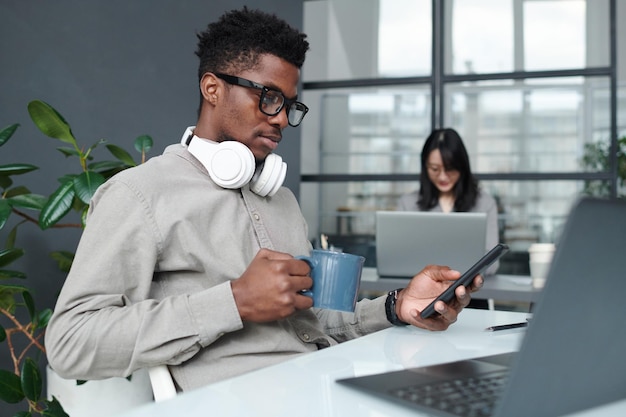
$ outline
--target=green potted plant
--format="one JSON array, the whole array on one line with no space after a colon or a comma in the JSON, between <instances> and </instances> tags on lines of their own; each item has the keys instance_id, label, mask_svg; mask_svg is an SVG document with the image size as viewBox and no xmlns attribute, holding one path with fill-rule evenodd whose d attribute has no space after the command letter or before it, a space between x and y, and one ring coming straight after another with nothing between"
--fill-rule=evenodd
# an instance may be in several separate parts
<instances>
[{"instance_id":1,"label":"green potted plant","mask_svg":"<svg viewBox=\"0 0 626 417\"><path fill-rule=\"evenodd\" d=\"M117 172L137 164L128 152L118 146L99 140L87 148L81 147L73 134L70 126L52 106L37 99L28 104L29 115L39 130L47 136L61 141L64 145L57 148L66 157L78 158L79 169L59 178L60 186L49 195L35 194L26 187L15 182L14 177L32 173L38 170L37 166L26 163L13 163L0 166L0 230L4 246L0 251L0 343L5 343L14 369L0 369L0 402L24 405L24 411L18 412L15 417L26 417L37 415L52 417L68 416L61 403L55 398L48 400L44 395L42 370L46 365L43 335L52 312L50 307L37 309L29 286L13 283L25 280L27 275L11 268L12 264L23 256L29 249L17 246L18 228L33 224L43 232L48 229L62 227L82 227L91 197L100 185ZM51 254L62 271L68 272L73 259L73 252L60 250ZM146 154L153 145L151 136L143 135L135 139L134 146L141 155L141 163L145 162ZM17 123L0 130L0 146L4 145L20 127ZM95 161L93 155L96 148L103 144L113 156L113 160ZM75 224L63 224L59 223L71 212L80 213L81 221ZM14 215L18 218L17 224L7 231L8 219Z\"/></svg>"},{"instance_id":2,"label":"green potted plant","mask_svg":"<svg viewBox=\"0 0 626 417\"><path fill-rule=\"evenodd\" d=\"M594 171L605 171L609 170L609 164L610 144L608 141L585 143L583 156L581 161L584 168ZM626 197L626 135L617 139L617 151L618 197ZM590 181L585 181L583 193L594 196L608 196L610 189L609 183L605 181Z\"/></svg>"}]
</instances>

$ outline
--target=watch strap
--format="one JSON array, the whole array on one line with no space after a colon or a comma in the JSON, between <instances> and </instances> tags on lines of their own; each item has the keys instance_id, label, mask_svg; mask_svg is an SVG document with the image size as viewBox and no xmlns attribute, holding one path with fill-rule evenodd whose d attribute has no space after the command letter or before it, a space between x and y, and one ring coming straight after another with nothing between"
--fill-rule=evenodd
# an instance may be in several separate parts
<instances>
[{"instance_id":1,"label":"watch strap","mask_svg":"<svg viewBox=\"0 0 626 417\"><path fill-rule=\"evenodd\" d=\"M397 326L405 326L409 323L404 322L397 316L396 309L396 304L398 297L398 295L402 288L389 291L385 304L385 310L387 319L392 325Z\"/></svg>"}]
</instances>

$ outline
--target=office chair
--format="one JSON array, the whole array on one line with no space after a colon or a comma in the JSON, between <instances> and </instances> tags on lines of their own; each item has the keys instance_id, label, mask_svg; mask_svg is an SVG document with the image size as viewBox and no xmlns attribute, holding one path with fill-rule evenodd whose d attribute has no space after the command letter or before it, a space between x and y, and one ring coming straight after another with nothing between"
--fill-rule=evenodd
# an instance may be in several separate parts
<instances>
[{"instance_id":1,"label":"office chair","mask_svg":"<svg viewBox=\"0 0 626 417\"><path fill-rule=\"evenodd\" d=\"M172 377L166 365L160 365L148 369L149 376L152 387L155 402L163 401L175 397L177 393Z\"/></svg>"},{"instance_id":2,"label":"office chair","mask_svg":"<svg viewBox=\"0 0 626 417\"><path fill-rule=\"evenodd\" d=\"M132 379L120 377L89 381L84 384L77 384L76 379L65 379L60 376L47 365L46 370L47 382L46 389L46 397L50 400L54 397L60 402L67 413L73 417L106 417L123 413L135 407L152 402L159 402L175 397L177 393L171 374L165 364L148 369L140 369L132 374Z\"/></svg>"}]
</instances>

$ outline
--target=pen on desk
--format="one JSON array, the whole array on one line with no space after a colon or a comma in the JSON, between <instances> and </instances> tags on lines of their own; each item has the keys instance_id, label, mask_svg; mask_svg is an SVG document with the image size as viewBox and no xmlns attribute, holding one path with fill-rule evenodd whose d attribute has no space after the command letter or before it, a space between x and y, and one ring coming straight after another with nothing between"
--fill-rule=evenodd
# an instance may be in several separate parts
<instances>
[{"instance_id":1,"label":"pen on desk","mask_svg":"<svg viewBox=\"0 0 626 417\"><path fill-rule=\"evenodd\" d=\"M516 323L503 325L499 325L493 326L486 328L487 331L496 331L512 329L517 328L526 327L528 324L528 322L519 322L521 323Z\"/></svg>"}]
</instances>

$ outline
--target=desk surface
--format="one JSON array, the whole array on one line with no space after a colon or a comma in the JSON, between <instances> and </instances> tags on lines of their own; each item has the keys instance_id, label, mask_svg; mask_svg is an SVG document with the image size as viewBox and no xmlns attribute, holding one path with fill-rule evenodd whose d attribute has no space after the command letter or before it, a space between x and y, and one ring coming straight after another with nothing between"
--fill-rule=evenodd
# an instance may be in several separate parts
<instances>
[{"instance_id":1,"label":"desk surface","mask_svg":"<svg viewBox=\"0 0 626 417\"><path fill-rule=\"evenodd\" d=\"M483 288L479 291L473 294L472 297L478 299L491 299L504 301L523 302L531 303L537 301L541 293L540 289L532 288L530 276L500 275L493 275L486 278ZM376 268L364 268L360 287L361 291L387 291L406 286L409 280L405 279L382 278L378 277Z\"/></svg>"},{"instance_id":2,"label":"desk surface","mask_svg":"<svg viewBox=\"0 0 626 417\"><path fill-rule=\"evenodd\" d=\"M411 327L397 327L388 329L317 352L300 356L282 363L182 394L171 400L140 406L122 417L166 417L182 415L208 415L224 417L237 416L273 417L290 416L337 416L404 417L420 415L414 411L337 384L335 380L343 377L364 375L400 369L517 350L524 333L521 329L492 332L483 330L488 326L525 321L527 314L510 312L466 309L459 317L458 322L445 332L431 332ZM575 416L626 416L626 400Z\"/></svg>"}]
</instances>

